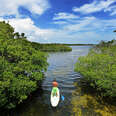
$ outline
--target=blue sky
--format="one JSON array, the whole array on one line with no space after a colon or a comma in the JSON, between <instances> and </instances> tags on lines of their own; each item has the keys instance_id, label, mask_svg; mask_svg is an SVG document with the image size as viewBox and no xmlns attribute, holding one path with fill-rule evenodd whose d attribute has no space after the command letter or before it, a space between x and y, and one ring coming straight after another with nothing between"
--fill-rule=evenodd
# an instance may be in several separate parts
<instances>
[{"instance_id":1,"label":"blue sky","mask_svg":"<svg viewBox=\"0 0 116 116\"><path fill-rule=\"evenodd\" d=\"M43 43L97 43L101 41L101 40L108 41L116 38L116 34L112 31L116 29L116 0L18 0L11 0L0 0L1 4L0 5L0 20L4 20L8 21L9 19L10 24L16 29L14 30L20 32L24 32L30 41L33 41Z\"/></svg>"}]
</instances>

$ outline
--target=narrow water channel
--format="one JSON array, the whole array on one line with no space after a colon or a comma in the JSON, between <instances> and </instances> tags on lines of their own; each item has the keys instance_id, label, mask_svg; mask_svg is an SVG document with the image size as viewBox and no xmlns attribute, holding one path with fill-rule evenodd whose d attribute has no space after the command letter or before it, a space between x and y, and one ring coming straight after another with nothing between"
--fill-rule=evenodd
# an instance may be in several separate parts
<instances>
[{"instance_id":1,"label":"narrow water channel","mask_svg":"<svg viewBox=\"0 0 116 116\"><path fill-rule=\"evenodd\" d=\"M77 61L79 56L85 56L88 52L91 47L89 46L72 46L72 52L67 52L61 53L63 52L53 53L49 53L49 57L48 60L49 66L47 71L45 74L45 78L42 85L42 93L37 92L37 93L33 99L28 103L26 103L21 107L13 112L12 111L12 116L116 116L116 112L115 106L107 106L102 103L103 102L98 102L95 97L87 93L84 93L84 92L81 87L78 86L78 83L77 83L80 78L82 78L80 74L76 72L74 72L74 65ZM55 77L57 81L58 81L60 90L62 95L66 98L65 99L64 101L60 100L60 102L57 108L52 108L50 102L50 95L52 87L52 82Z\"/></svg>"}]
</instances>

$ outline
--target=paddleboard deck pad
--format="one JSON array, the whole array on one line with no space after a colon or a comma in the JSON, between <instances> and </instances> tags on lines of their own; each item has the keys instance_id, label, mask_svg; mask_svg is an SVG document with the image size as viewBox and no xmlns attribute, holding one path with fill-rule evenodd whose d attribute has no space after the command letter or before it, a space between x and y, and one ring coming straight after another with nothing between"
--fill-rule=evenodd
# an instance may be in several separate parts
<instances>
[{"instance_id":1,"label":"paddleboard deck pad","mask_svg":"<svg viewBox=\"0 0 116 116\"><path fill-rule=\"evenodd\" d=\"M52 87L51 98L50 99L52 107L56 107L58 104L60 100L60 91L57 87L57 94L55 96L53 93L53 89Z\"/></svg>"}]
</instances>

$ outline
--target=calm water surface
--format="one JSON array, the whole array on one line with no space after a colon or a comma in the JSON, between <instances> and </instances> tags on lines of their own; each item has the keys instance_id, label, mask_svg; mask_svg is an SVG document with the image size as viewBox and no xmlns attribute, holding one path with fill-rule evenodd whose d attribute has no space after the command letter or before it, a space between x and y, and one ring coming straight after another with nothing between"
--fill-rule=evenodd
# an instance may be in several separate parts
<instances>
[{"instance_id":1,"label":"calm water surface","mask_svg":"<svg viewBox=\"0 0 116 116\"><path fill-rule=\"evenodd\" d=\"M10 115L15 116L116 116L116 107L108 105L109 106L104 105L104 103L100 102L98 102L94 96L83 91L81 87L78 86L78 83L77 83L80 78L82 78L79 73L75 72L74 71L74 65L77 61L79 56L85 56L88 52L91 47L89 46L73 46L72 48L72 52L68 52L60 53L62 52L56 53L49 53L49 57L48 60L49 66L47 72L45 73L45 77L46 77L42 85L42 93L38 92L36 94L30 102L24 104L20 107L11 113ZM62 95L66 98L65 99L64 101L61 100L57 108L52 108L50 102L50 95L52 87L52 82L55 77L57 81L58 81L60 90Z\"/></svg>"}]
</instances>

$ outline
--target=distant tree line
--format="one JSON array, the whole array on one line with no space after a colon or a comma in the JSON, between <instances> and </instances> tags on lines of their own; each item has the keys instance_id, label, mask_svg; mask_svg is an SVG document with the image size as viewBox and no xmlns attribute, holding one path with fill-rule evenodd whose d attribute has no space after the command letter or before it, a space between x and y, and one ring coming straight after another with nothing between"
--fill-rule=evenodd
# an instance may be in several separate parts
<instances>
[{"instance_id":1,"label":"distant tree line","mask_svg":"<svg viewBox=\"0 0 116 116\"><path fill-rule=\"evenodd\" d=\"M67 45L54 43L46 44L42 44L34 42L32 42L32 46L37 50L39 50L45 52L61 52L72 51L72 48Z\"/></svg>"}]
</instances>

